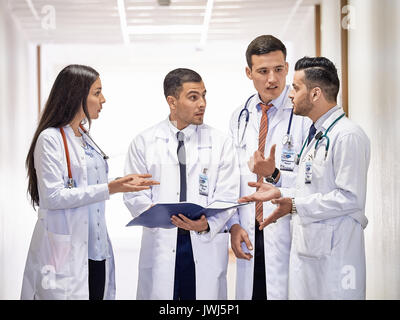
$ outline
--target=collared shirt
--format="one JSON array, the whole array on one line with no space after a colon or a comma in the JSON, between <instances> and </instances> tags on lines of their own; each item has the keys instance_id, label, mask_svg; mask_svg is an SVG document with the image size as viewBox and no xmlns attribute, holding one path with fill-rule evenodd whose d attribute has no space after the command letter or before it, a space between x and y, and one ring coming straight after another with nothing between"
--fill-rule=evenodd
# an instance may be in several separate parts
<instances>
[{"instance_id":1,"label":"collared shirt","mask_svg":"<svg viewBox=\"0 0 400 320\"><path fill-rule=\"evenodd\" d=\"M317 131L316 132L322 131L322 126L327 119L335 112L341 108L337 105L336 106L332 108L329 110L318 119L314 124L315 127ZM326 129L328 128L323 128Z\"/></svg>"},{"instance_id":2,"label":"collared shirt","mask_svg":"<svg viewBox=\"0 0 400 320\"><path fill-rule=\"evenodd\" d=\"M182 131L184 134L184 141L190 140L190 137L195 133L197 129L197 125L195 125L191 124L184 128L185 129L180 130L174 125L168 117L168 124L171 131L175 138L176 138L176 136L177 132Z\"/></svg>"},{"instance_id":3,"label":"collared shirt","mask_svg":"<svg viewBox=\"0 0 400 320\"><path fill-rule=\"evenodd\" d=\"M105 216L105 201L89 204L89 230L88 253L88 259L99 261L104 260L111 257L108 253L108 243ZM95 151L93 147L85 140L84 136L75 138L80 139L80 143L85 151L85 154L87 166L87 171L88 185L101 184L107 183L106 165L105 161L99 153Z\"/></svg>"},{"instance_id":4,"label":"collared shirt","mask_svg":"<svg viewBox=\"0 0 400 320\"><path fill-rule=\"evenodd\" d=\"M273 100L271 100L269 104L273 104L273 105L267 112L268 117L268 121L270 122L276 114L277 110L283 107L283 103L286 96L287 92L290 88L291 87L287 86L285 88L280 95L280 96ZM255 97L256 106L257 110L258 123L262 122L261 121L262 114L261 110L260 103L264 103L261 99L258 93Z\"/></svg>"}]
</instances>

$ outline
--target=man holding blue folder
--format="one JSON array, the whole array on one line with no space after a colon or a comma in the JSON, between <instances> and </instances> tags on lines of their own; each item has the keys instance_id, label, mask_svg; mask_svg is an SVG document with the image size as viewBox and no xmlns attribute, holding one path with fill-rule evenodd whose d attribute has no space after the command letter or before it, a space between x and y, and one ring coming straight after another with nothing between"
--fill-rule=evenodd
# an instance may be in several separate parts
<instances>
[{"instance_id":1,"label":"man holding blue folder","mask_svg":"<svg viewBox=\"0 0 400 320\"><path fill-rule=\"evenodd\" d=\"M163 121L139 134L132 142L129 148L125 169L126 173L144 172L151 173L154 179L160 181L160 185L148 190L136 193L127 193L124 197L124 201L134 218L138 217L155 204L161 203L191 202L206 207L215 201L236 202L239 195L239 169L234 147L230 138L215 129L202 123L206 106L206 90L200 75L193 70L180 68L169 72L164 80L164 94L170 109L170 115ZM228 247L229 235L223 228L236 209L230 209L207 218L203 216L198 219L191 220L178 212L170 220L177 228L143 227L142 243L140 255L137 299L170 299L178 300L227 299L227 282L226 277L228 261Z\"/></svg>"}]
</instances>

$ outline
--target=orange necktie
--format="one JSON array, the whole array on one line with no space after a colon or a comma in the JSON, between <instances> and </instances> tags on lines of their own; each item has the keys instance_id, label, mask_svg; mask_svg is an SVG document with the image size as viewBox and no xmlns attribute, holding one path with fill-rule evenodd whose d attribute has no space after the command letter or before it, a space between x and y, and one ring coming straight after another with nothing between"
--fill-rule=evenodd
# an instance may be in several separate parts
<instances>
[{"instance_id":1,"label":"orange necktie","mask_svg":"<svg viewBox=\"0 0 400 320\"><path fill-rule=\"evenodd\" d=\"M258 150L264 154L266 138L268 130L268 118L267 111L273 106L272 104L266 105L261 103L259 104L262 110L262 115L259 132L259 139ZM263 202L257 202L255 203L256 213L256 221L259 223L263 221ZM261 176L257 175L257 182L263 182L263 176Z\"/></svg>"}]
</instances>

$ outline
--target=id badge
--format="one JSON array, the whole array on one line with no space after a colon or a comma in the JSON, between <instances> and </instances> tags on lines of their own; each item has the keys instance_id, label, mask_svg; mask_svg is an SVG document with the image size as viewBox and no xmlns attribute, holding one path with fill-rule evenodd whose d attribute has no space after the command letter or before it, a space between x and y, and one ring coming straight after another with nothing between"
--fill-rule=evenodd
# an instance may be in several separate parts
<instances>
[{"instance_id":1,"label":"id badge","mask_svg":"<svg viewBox=\"0 0 400 320\"><path fill-rule=\"evenodd\" d=\"M295 166L295 161L296 155L293 149L288 146L290 145L286 144L283 147L281 156L280 169L280 170L289 171L293 171Z\"/></svg>"},{"instance_id":2,"label":"id badge","mask_svg":"<svg viewBox=\"0 0 400 320\"><path fill-rule=\"evenodd\" d=\"M205 168L201 174L200 172L199 179L199 194L204 196L208 196L209 192L209 186L208 182L207 169Z\"/></svg>"},{"instance_id":3,"label":"id badge","mask_svg":"<svg viewBox=\"0 0 400 320\"><path fill-rule=\"evenodd\" d=\"M309 156L306 161L305 164L305 184L310 184L312 180L312 158L313 157Z\"/></svg>"}]
</instances>

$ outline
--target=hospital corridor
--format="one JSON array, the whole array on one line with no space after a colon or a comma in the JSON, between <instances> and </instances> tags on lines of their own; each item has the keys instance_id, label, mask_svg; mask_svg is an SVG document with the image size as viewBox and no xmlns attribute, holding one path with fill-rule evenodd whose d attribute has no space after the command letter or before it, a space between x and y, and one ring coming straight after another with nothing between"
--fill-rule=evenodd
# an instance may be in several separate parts
<instances>
[{"instance_id":1,"label":"hospital corridor","mask_svg":"<svg viewBox=\"0 0 400 320\"><path fill-rule=\"evenodd\" d=\"M89 150L84 139L82 157L96 161L90 151L101 150L99 160L106 159L106 177L101 176L104 185L132 173L158 172L151 177L161 183L151 189L166 188L158 194L150 196L162 202L194 202L199 193L203 196L222 188L232 203L247 194L239 193L240 180L233 180L248 167L247 159L237 163L236 153L246 147L242 137L253 130L251 120L241 134L241 117L231 116L248 102L251 116L253 99L259 99L256 77L245 58L251 40L263 35L272 35L281 41L286 49L287 75L282 78L289 97L296 94L296 64L302 57L325 57L336 66L340 85L336 103L349 119L364 131L370 142L369 165L365 184L366 198L360 209L368 220L363 233L365 248L365 299L370 300L400 300L400 170L398 149L400 145L400 0L62 0L0 0L0 300L20 300L27 259L31 241L38 230L34 228L39 219L51 214L58 217L64 214L61 207L34 209L29 195L26 159L37 127L52 91L52 87L61 71L70 64L88 66L98 72L101 83L97 96L104 97L89 126L94 148ZM135 216L132 206L151 210L151 200L139 197L151 193L146 187L132 193L132 198L122 191L123 185L113 194L100 199L105 207L96 207L90 199L90 210L103 210L104 220L95 223L107 225L105 242L110 243L107 259L112 256L115 264L115 291L110 294L117 300L134 300L141 297L141 286L173 285L162 269L151 279L141 277L139 273L160 260L145 255L144 251L160 252L160 247L168 244L173 229L158 230L139 226L126 226ZM210 147L204 142L190 152L194 133L183 126L172 129L178 140L166 147L177 159L175 168L160 172L167 151L160 155L150 153L163 147L154 147L149 129L160 123L160 130L154 129L154 145L161 139L171 143L163 134L161 124L174 124L169 115L178 114L177 121L185 122L189 113L180 112L168 90L167 73L181 68L195 70L202 78L184 83L205 85L192 88L204 105L194 118L215 129L210 136L221 145L212 153L222 152L216 167L222 177L214 184L212 167L201 167L193 185L188 174L187 199L183 194L182 170L191 170L190 160L194 153ZM210 218L205 227L192 227L192 244L195 264L201 259L200 248L210 264L226 263L226 300L249 299L236 290L244 290L237 282L245 282L243 258L238 262L230 242L229 222ZM223 256L214 259L215 252L193 236L206 240L216 225L221 229L213 241L227 247ZM357 271L349 262L341 271L342 287L358 286ZM51 189L57 184L48 175L62 169L47 162L42 169ZM57 160L57 147L48 147L49 153L38 156L44 161ZM359 145L345 150L344 161L358 158ZM189 163L182 166L179 156L183 141ZM304 122L306 135L293 140L301 147L312 122ZM279 137L275 158L281 160L282 147L286 142ZM212 276L196 280L199 287L202 282L213 288ZM70 144L72 171L76 170L74 146ZM62 229L63 221L49 219L49 225ZM73 88L77 83L67 80L62 89ZM265 159L271 153L266 135ZM271 180L274 185L279 178L277 168ZM68 212L79 214L75 205L71 205ZM184 132L189 140L180 140L179 132ZM100 181L96 175L88 173L88 179ZM268 267L270 254L265 250L265 263ZM89 257L99 250L89 246ZM171 177L174 169L181 174L180 178ZM253 204L248 204L254 214L259 209ZM279 221L265 228L271 230L279 225ZM342 165L348 176L355 172ZM165 266L171 261L161 253ZM180 224L177 232L188 235ZM365 181L355 175L351 182ZM290 213L295 213L296 206L292 201ZM328 159L334 158L333 149L328 152ZM41 195L43 186L41 180L37 184ZM180 187L173 193L176 178ZM294 127L302 122L294 117ZM232 135L232 140L216 140ZM340 210L351 210L344 203ZM49 192L49 204L55 193ZM281 132L287 133L286 121ZM36 146L46 142L39 138ZM275 128L270 124L268 135ZM319 172L315 164L314 177ZM76 297L86 297L81 291ZM262 133L253 140L260 141ZM337 143L332 136L330 144ZM101 197L93 193L90 198ZM210 203L197 203L205 207Z\"/></svg>"}]
</instances>

